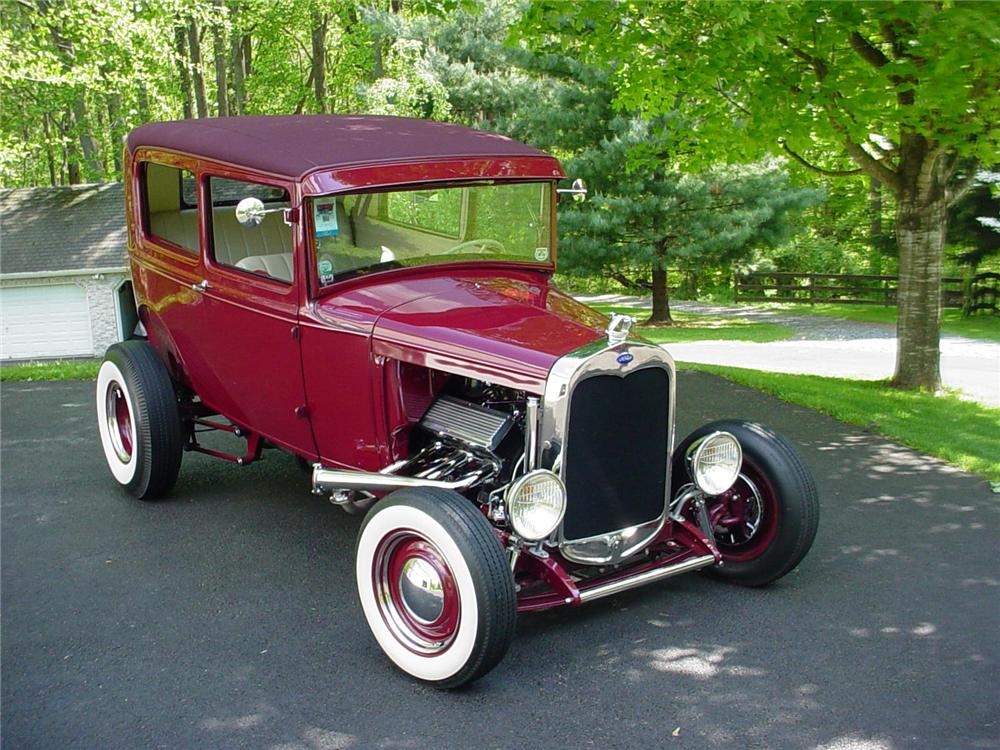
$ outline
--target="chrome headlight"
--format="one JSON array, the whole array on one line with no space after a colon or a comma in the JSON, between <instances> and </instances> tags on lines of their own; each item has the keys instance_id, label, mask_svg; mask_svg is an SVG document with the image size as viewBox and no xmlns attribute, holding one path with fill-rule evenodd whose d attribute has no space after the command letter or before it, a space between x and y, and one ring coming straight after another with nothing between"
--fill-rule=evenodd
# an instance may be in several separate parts
<instances>
[{"instance_id":1,"label":"chrome headlight","mask_svg":"<svg viewBox=\"0 0 1000 750\"><path fill-rule=\"evenodd\" d=\"M566 505L566 494L564 485L557 475L550 471L539 469L528 473L518 479L509 486L505 496L508 514L514 530L519 536L528 541L537 541L548 537L558 526L563 518Z\"/></svg>"},{"instance_id":2,"label":"chrome headlight","mask_svg":"<svg viewBox=\"0 0 1000 750\"><path fill-rule=\"evenodd\" d=\"M687 456L694 482L700 491L710 496L718 495L730 488L736 480L742 464L742 450L736 438L728 432L719 431L706 436L692 444L688 450Z\"/></svg>"}]
</instances>

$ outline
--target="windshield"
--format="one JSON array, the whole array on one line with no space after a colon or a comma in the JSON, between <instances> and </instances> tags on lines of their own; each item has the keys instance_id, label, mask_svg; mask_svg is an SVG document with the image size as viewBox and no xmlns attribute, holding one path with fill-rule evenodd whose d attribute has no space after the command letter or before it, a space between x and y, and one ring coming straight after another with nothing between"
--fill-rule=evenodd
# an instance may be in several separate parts
<instances>
[{"instance_id":1,"label":"windshield","mask_svg":"<svg viewBox=\"0 0 1000 750\"><path fill-rule=\"evenodd\" d=\"M329 196L311 199L317 275L322 285L359 275L393 268L466 261L507 261L549 264L551 254L550 182L513 184L484 182L470 185L400 191Z\"/></svg>"}]
</instances>

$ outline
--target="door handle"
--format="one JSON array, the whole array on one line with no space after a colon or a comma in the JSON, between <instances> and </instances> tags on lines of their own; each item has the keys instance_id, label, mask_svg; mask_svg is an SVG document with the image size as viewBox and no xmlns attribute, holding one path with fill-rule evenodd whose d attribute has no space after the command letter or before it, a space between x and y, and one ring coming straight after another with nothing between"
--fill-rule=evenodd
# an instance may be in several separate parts
<instances>
[{"instance_id":1,"label":"door handle","mask_svg":"<svg viewBox=\"0 0 1000 750\"><path fill-rule=\"evenodd\" d=\"M205 292L209 287L207 280L203 280L198 283L191 285L192 290L199 292Z\"/></svg>"}]
</instances>

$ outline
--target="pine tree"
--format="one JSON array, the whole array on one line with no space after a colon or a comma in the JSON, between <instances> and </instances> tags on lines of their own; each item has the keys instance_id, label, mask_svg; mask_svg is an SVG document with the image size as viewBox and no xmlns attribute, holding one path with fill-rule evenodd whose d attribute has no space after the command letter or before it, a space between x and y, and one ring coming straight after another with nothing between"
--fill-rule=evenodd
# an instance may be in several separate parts
<instances>
[{"instance_id":1,"label":"pine tree","mask_svg":"<svg viewBox=\"0 0 1000 750\"><path fill-rule=\"evenodd\" d=\"M608 276L628 286L653 293L653 322L670 323L667 269L726 264L746 255L757 244L777 240L787 230L782 218L791 209L817 202L818 191L793 187L780 160L715 168L694 176L681 170L689 129L678 116L662 117L655 122L613 109L614 91L610 72L567 54L536 55L518 44L505 44L519 13L514 5L496 1L483 3L477 10L457 10L442 18L373 14L368 19L383 37L395 37L385 67L401 71L397 78L382 79L364 93L371 107L381 112L422 116L445 110L457 121L506 134L561 156L569 176L585 178L591 190L591 201L560 203L560 269L571 273ZM394 57L406 59L406 65L395 66Z\"/></svg>"}]
</instances>

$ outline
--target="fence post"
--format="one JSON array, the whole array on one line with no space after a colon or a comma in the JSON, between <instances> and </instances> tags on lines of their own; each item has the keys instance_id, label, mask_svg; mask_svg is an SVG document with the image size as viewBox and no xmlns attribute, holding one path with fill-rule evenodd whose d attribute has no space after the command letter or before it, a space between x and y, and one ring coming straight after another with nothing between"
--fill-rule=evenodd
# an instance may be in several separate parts
<instances>
[{"instance_id":1,"label":"fence post","mask_svg":"<svg viewBox=\"0 0 1000 750\"><path fill-rule=\"evenodd\" d=\"M814 274L812 271L807 274L807 279L809 290L809 302L810 306L815 306Z\"/></svg>"}]
</instances>

